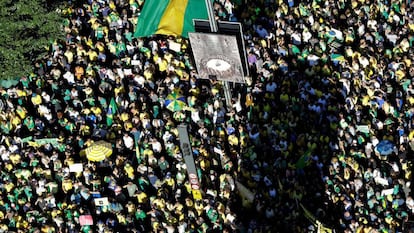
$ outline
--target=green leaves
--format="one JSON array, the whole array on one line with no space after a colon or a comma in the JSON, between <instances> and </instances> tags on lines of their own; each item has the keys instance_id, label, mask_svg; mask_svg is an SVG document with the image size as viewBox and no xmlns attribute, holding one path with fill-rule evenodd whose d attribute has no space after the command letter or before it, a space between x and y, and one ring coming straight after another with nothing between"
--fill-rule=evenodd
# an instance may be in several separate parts
<instances>
[{"instance_id":1,"label":"green leaves","mask_svg":"<svg viewBox=\"0 0 414 233\"><path fill-rule=\"evenodd\" d=\"M32 70L33 61L39 58L38 56L45 53L45 47L49 46L49 41L64 37L61 28L62 17L57 12L46 8L46 2L43 0L0 0L0 35L2 35L0 38L0 79L4 79L28 75Z\"/></svg>"}]
</instances>

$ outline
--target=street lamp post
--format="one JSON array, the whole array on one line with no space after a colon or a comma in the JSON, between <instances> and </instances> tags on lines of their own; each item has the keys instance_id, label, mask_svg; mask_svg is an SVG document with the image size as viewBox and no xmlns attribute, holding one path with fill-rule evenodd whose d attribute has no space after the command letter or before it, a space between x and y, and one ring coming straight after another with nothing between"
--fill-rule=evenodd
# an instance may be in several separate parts
<instances>
[{"instance_id":1,"label":"street lamp post","mask_svg":"<svg viewBox=\"0 0 414 233\"><path fill-rule=\"evenodd\" d=\"M209 22L210 26L210 29L212 33L217 33L218 31L218 26L217 22L215 18L214 9L211 0L205 0L206 5L208 13ZM231 98L232 96L230 91L229 86L227 81L222 81L224 94L225 96L226 104L228 112L231 109L232 105Z\"/></svg>"}]
</instances>

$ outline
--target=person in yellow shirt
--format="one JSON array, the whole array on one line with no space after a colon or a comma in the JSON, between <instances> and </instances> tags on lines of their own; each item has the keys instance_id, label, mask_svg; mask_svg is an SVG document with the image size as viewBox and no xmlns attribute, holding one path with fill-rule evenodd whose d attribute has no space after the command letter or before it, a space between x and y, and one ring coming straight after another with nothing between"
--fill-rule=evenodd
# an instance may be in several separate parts
<instances>
[{"instance_id":1,"label":"person in yellow shirt","mask_svg":"<svg viewBox=\"0 0 414 233\"><path fill-rule=\"evenodd\" d=\"M20 155L16 153L17 154L11 154L9 157L10 161L15 165L21 162L21 157Z\"/></svg>"},{"instance_id":2,"label":"person in yellow shirt","mask_svg":"<svg viewBox=\"0 0 414 233\"><path fill-rule=\"evenodd\" d=\"M13 130L14 129L21 125L21 120L19 116L13 113L10 116L10 121L12 125Z\"/></svg>"},{"instance_id":3,"label":"person in yellow shirt","mask_svg":"<svg viewBox=\"0 0 414 233\"><path fill-rule=\"evenodd\" d=\"M202 216L202 215L204 211L204 206L202 201L196 201L194 205L194 207L196 211L198 216Z\"/></svg>"},{"instance_id":4,"label":"person in yellow shirt","mask_svg":"<svg viewBox=\"0 0 414 233\"><path fill-rule=\"evenodd\" d=\"M116 5L114 1L110 1L109 6L111 10L116 11L117 9L116 10Z\"/></svg>"},{"instance_id":5,"label":"person in yellow shirt","mask_svg":"<svg viewBox=\"0 0 414 233\"><path fill-rule=\"evenodd\" d=\"M89 51L88 49L88 54L89 60L90 62L95 61L97 60L98 56L97 52L94 50L90 49Z\"/></svg>"},{"instance_id":6,"label":"person in yellow shirt","mask_svg":"<svg viewBox=\"0 0 414 233\"><path fill-rule=\"evenodd\" d=\"M126 219L124 215L120 213L118 213L116 214L119 224L124 225L128 224L127 223Z\"/></svg>"},{"instance_id":7,"label":"person in yellow shirt","mask_svg":"<svg viewBox=\"0 0 414 233\"><path fill-rule=\"evenodd\" d=\"M136 195L135 195L139 204L144 204L146 201L148 197L146 193L140 190L139 190Z\"/></svg>"},{"instance_id":8,"label":"person in yellow shirt","mask_svg":"<svg viewBox=\"0 0 414 233\"><path fill-rule=\"evenodd\" d=\"M192 191L191 185L188 180L186 182L185 180L184 187L185 187L187 192L189 193L193 192Z\"/></svg>"},{"instance_id":9,"label":"person in yellow shirt","mask_svg":"<svg viewBox=\"0 0 414 233\"><path fill-rule=\"evenodd\" d=\"M64 55L66 58L68 63L71 64L73 61L74 55L71 49L67 49L64 54Z\"/></svg>"},{"instance_id":10,"label":"person in yellow shirt","mask_svg":"<svg viewBox=\"0 0 414 233\"><path fill-rule=\"evenodd\" d=\"M166 59L160 59L162 60L158 63L159 69L159 71L162 72L166 71L168 66L168 63Z\"/></svg>"},{"instance_id":11,"label":"person in yellow shirt","mask_svg":"<svg viewBox=\"0 0 414 233\"><path fill-rule=\"evenodd\" d=\"M35 93L33 93L31 98L31 102L32 100L33 105L37 106L41 104L42 104L42 97L39 95Z\"/></svg>"},{"instance_id":12,"label":"person in yellow shirt","mask_svg":"<svg viewBox=\"0 0 414 233\"><path fill-rule=\"evenodd\" d=\"M100 53L106 52L105 51L105 44L103 42L99 41L95 44L95 46L98 50Z\"/></svg>"},{"instance_id":13,"label":"person in yellow shirt","mask_svg":"<svg viewBox=\"0 0 414 233\"><path fill-rule=\"evenodd\" d=\"M171 177L172 176L167 174L167 176L164 181L165 181L166 185L168 185L169 186L171 190L175 190L175 179Z\"/></svg>"},{"instance_id":14,"label":"person in yellow shirt","mask_svg":"<svg viewBox=\"0 0 414 233\"><path fill-rule=\"evenodd\" d=\"M27 112L26 108L19 105L20 106L17 106L16 112L18 116L22 119L25 119Z\"/></svg>"},{"instance_id":15,"label":"person in yellow shirt","mask_svg":"<svg viewBox=\"0 0 414 233\"><path fill-rule=\"evenodd\" d=\"M111 40L106 44L107 46L107 47L110 52L110 53L115 54L116 54L116 43L112 40Z\"/></svg>"},{"instance_id":16,"label":"person in yellow shirt","mask_svg":"<svg viewBox=\"0 0 414 233\"><path fill-rule=\"evenodd\" d=\"M124 168L125 171L128 177L128 178L133 179L134 179L135 175L134 174L134 170L132 166L128 163L127 163Z\"/></svg>"},{"instance_id":17,"label":"person in yellow shirt","mask_svg":"<svg viewBox=\"0 0 414 233\"><path fill-rule=\"evenodd\" d=\"M102 112L101 108L97 107L96 108L95 106L91 108L91 111L97 116L101 115L102 113Z\"/></svg>"},{"instance_id":18,"label":"person in yellow shirt","mask_svg":"<svg viewBox=\"0 0 414 233\"><path fill-rule=\"evenodd\" d=\"M84 68L81 66L76 66L75 69L75 77L79 80L83 77L84 73Z\"/></svg>"},{"instance_id":19,"label":"person in yellow shirt","mask_svg":"<svg viewBox=\"0 0 414 233\"><path fill-rule=\"evenodd\" d=\"M77 45L76 52L78 57L83 57L87 55L87 53L83 46L84 45L78 44Z\"/></svg>"},{"instance_id":20,"label":"person in yellow shirt","mask_svg":"<svg viewBox=\"0 0 414 233\"><path fill-rule=\"evenodd\" d=\"M134 214L136 210L136 208L135 204L133 204L130 200L126 205L128 213L130 214Z\"/></svg>"},{"instance_id":21,"label":"person in yellow shirt","mask_svg":"<svg viewBox=\"0 0 414 233\"><path fill-rule=\"evenodd\" d=\"M166 203L164 199L160 198L156 198L153 202L153 205L157 206L155 207L159 209L164 209L166 205Z\"/></svg>"},{"instance_id":22,"label":"person in yellow shirt","mask_svg":"<svg viewBox=\"0 0 414 233\"><path fill-rule=\"evenodd\" d=\"M145 69L144 73L144 77L148 80L151 80L153 76L153 72L152 69L147 69L149 68Z\"/></svg>"},{"instance_id":23,"label":"person in yellow shirt","mask_svg":"<svg viewBox=\"0 0 414 233\"><path fill-rule=\"evenodd\" d=\"M7 193L11 192L11 190L16 186L11 182L7 182L4 186L5 190L6 188Z\"/></svg>"}]
</instances>

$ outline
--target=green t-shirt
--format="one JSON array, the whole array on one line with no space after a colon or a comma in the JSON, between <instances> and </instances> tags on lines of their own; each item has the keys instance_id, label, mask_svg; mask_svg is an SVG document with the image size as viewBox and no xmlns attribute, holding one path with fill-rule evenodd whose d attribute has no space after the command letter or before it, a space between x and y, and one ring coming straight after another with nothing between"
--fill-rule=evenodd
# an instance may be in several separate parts
<instances>
[{"instance_id":1,"label":"green t-shirt","mask_svg":"<svg viewBox=\"0 0 414 233\"><path fill-rule=\"evenodd\" d=\"M132 42L133 36L132 32L128 32L124 34L124 35L128 42Z\"/></svg>"},{"instance_id":2,"label":"green t-shirt","mask_svg":"<svg viewBox=\"0 0 414 233\"><path fill-rule=\"evenodd\" d=\"M141 220L139 219L144 220L146 217L146 213L142 210L138 209L135 213L135 216L137 220Z\"/></svg>"}]
</instances>

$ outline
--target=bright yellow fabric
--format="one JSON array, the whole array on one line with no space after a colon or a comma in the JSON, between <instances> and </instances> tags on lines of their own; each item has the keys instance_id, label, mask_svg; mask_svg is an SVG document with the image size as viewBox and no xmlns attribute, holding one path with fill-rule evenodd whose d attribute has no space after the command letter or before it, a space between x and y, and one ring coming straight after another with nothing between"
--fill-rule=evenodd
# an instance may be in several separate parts
<instances>
[{"instance_id":1,"label":"bright yellow fabric","mask_svg":"<svg viewBox=\"0 0 414 233\"><path fill-rule=\"evenodd\" d=\"M188 2L188 0L171 0L165 11L163 16L161 20L160 21L158 29L156 33L154 34L169 34L172 32L181 32L183 31L184 23L184 18Z\"/></svg>"}]
</instances>

